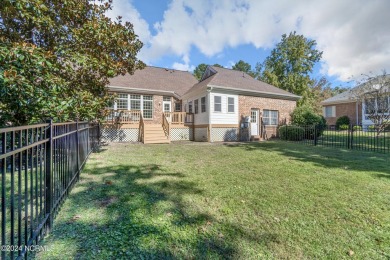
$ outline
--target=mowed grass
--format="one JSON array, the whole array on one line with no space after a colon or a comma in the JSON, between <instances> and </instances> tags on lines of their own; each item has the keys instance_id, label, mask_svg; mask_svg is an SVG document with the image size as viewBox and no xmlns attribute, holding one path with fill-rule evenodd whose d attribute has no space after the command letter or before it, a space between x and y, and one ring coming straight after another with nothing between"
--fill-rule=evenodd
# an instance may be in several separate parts
<instances>
[{"instance_id":1,"label":"mowed grass","mask_svg":"<svg viewBox=\"0 0 390 260\"><path fill-rule=\"evenodd\" d=\"M57 217L51 234L43 242L50 250L36 254L37 259L178 259L226 258L241 259L307 259L322 258L385 259L390 257L390 164L388 155L301 145L274 141L261 143L225 144L191 143L163 145L147 145L115 144L102 148L101 152L92 154L77 184L62 207Z\"/></svg>"}]
</instances>

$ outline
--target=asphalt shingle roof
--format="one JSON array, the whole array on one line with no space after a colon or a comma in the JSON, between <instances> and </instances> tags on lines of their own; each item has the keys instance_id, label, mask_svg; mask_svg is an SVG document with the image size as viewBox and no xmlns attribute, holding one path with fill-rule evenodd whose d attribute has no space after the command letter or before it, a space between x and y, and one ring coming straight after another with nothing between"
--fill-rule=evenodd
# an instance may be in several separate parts
<instances>
[{"instance_id":1,"label":"asphalt shingle roof","mask_svg":"<svg viewBox=\"0 0 390 260\"><path fill-rule=\"evenodd\" d=\"M261 81L255 79L246 73L240 71L212 66L211 68L218 72L198 83L191 89L189 91L212 85L222 87L238 89L250 91L269 93L278 95L282 95L299 98L299 96L293 94L281 89Z\"/></svg>"},{"instance_id":2,"label":"asphalt shingle roof","mask_svg":"<svg viewBox=\"0 0 390 260\"><path fill-rule=\"evenodd\" d=\"M160 91L173 91L180 96L189 90L192 86L198 82L194 76L189 72L148 66L143 69L135 71L134 75L127 74L123 76L118 76L114 78L110 79L109 86L115 87L115 86L119 87L132 88L153 90Z\"/></svg>"}]
</instances>

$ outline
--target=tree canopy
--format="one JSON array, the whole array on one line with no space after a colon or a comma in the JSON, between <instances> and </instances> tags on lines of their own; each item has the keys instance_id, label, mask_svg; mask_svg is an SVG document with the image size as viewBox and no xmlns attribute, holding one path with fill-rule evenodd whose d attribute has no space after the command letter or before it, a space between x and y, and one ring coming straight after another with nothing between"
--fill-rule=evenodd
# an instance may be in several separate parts
<instances>
[{"instance_id":1,"label":"tree canopy","mask_svg":"<svg viewBox=\"0 0 390 260\"><path fill-rule=\"evenodd\" d=\"M255 78L257 77L257 75L256 71L253 71L251 65L248 63L242 60L240 60L232 66L232 69L235 70L241 71L246 73L252 77Z\"/></svg>"},{"instance_id":2,"label":"tree canopy","mask_svg":"<svg viewBox=\"0 0 390 260\"><path fill-rule=\"evenodd\" d=\"M312 71L315 64L321 59L322 54L323 53L316 49L316 41L307 39L303 35L299 35L293 32L288 35L283 34L281 40L271 52L270 56L261 64L256 65L256 69L260 76L261 80L297 95L304 96L299 103L304 103L310 87L313 83L313 81L309 75Z\"/></svg>"},{"instance_id":3,"label":"tree canopy","mask_svg":"<svg viewBox=\"0 0 390 260\"><path fill-rule=\"evenodd\" d=\"M193 75L194 75L196 79L201 80L203 74L206 70L209 65L204 63L202 63L198 65L194 70ZM212 66L223 68L224 67L219 64L215 64L213 65Z\"/></svg>"},{"instance_id":4,"label":"tree canopy","mask_svg":"<svg viewBox=\"0 0 390 260\"><path fill-rule=\"evenodd\" d=\"M0 116L0 126L9 125L21 125L31 123L40 122L48 118L52 118L57 121L80 119L87 120L98 118L104 115L105 108L111 101L106 88L110 78L121 74L132 73L137 69L141 68L145 65L137 59L137 54L142 46L134 32L132 24L122 22L120 17L114 22L104 14L111 8L112 0L96 3L86 0L37 0L33 1L23 0L14 1L10 0L3 0L0 9L0 108L2 112Z\"/></svg>"}]
</instances>

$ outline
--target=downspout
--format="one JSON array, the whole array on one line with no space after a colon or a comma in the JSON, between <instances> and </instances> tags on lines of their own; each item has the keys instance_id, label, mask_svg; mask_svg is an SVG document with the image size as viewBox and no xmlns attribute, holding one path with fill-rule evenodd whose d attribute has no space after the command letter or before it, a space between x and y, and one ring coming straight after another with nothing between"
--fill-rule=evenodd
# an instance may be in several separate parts
<instances>
[{"instance_id":1,"label":"downspout","mask_svg":"<svg viewBox=\"0 0 390 260\"><path fill-rule=\"evenodd\" d=\"M208 106L208 121L209 137L209 142L212 142L212 133L211 116L211 96L210 94L212 90L212 87L207 87L207 90L208 94L207 92Z\"/></svg>"}]
</instances>

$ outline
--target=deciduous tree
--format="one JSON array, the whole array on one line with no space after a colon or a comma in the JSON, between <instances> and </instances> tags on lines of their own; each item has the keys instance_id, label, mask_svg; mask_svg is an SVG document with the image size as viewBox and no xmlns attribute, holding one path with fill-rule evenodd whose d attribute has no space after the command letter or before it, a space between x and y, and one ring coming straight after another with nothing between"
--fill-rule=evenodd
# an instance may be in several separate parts
<instances>
[{"instance_id":1,"label":"deciduous tree","mask_svg":"<svg viewBox=\"0 0 390 260\"><path fill-rule=\"evenodd\" d=\"M309 75L312 71L315 64L321 59L322 54L323 53L316 49L316 40L310 40L301 35L296 34L296 32L293 32L288 35L284 34L281 40L272 51L270 55L262 64L258 64L256 68L261 80L280 88L301 96L305 96L313 82ZM299 104L303 104L306 99L304 98L299 101Z\"/></svg>"},{"instance_id":2,"label":"deciduous tree","mask_svg":"<svg viewBox=\"0 0 390 260\"><path fill-rule=\"evenodd\" d=\"M132 24L122 22L119 16L116 22L105 16L106 11L112 7L112 1L102 1L98 3L86 0L37 0L33 1L25 0L3 0L0 9L0 91L1 105L0 125L12 124L17 125L39 122L51 117L57 121L74 119L87 120L98 118L104 115L105 108L110 100L106 87L109 82L109 78L122 74L131 73L145 65L137 59L137 54L142 46L134 32Z\"/></svg>"},{"instance_id":3,"label":"deciduous tree","mask_svg":"<svg viewBox=\"0 0 390 260\"><path fill-rule=\"evenodd\" d=\"M232 66L232 69L235 70L241 71L246 73L252 77L255 78L257 77L257 75L256 71L253 71L250 64L242 60L240 60Z\"/></svg>"}]
</instances>

